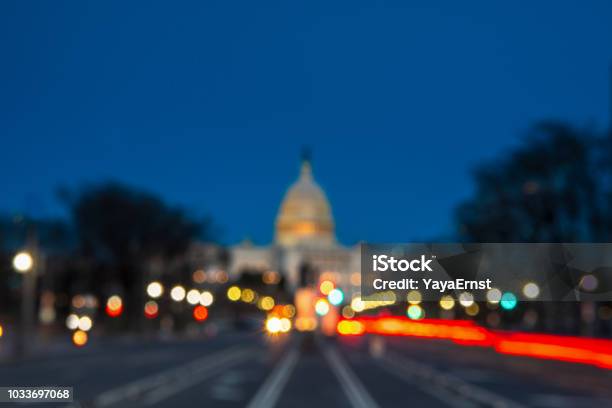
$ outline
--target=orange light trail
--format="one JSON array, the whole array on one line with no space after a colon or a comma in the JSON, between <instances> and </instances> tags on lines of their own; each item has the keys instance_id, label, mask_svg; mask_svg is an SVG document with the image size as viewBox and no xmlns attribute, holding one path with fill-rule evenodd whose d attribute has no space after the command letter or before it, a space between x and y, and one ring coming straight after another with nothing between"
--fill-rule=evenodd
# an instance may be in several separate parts
<instances>
[{"instance_id":1,"label":"orange light trail","mask_svg":"<svg viewBox=\"0 0 612 408\"><path fill-rule=\"evenodd\" d=\"M538 358L549 359L594 365L608 369L612 369L612 341L600 339L526 333L498 333L498 339L495 345L495 350L504 354L527 356Z\"/></svg>"},{"instance_id":2,"label":"orange light trail","mask_svg":"<svg viewBox=\"0 0 612 408\"><path fill-rule=\"evenodd\" d=\"M357 322L364 326L360 333L353 333L356 334L370 333L391 336L408 336L426 338L448 339L460 344L489 346L493 346L493 337L489 331L468 320L454 320L424 319L416 321L408 318L396 316L392 317L363 317L358 319L346 320L341 320L341 323L346 321Z\"/></svg>"}]
</instances>

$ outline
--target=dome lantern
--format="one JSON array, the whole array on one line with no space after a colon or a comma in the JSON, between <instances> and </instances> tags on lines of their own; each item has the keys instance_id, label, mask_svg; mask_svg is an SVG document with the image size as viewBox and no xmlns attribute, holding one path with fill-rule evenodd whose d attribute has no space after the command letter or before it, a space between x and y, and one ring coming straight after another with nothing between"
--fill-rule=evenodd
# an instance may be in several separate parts
<instances>
[{"instance_id":1,"label":"dome lantern","mask_svg":"<svg viewBox=\"0 0 612 408\"><path fill-rule=\"evenodd\" d=\"M299 178L287 191L280 207L276 222L276 234L275 239L277 244L287 247L294 246L311 246L315 247L330 246L335 243L334 223L330 205L324 192L314 179L310 159L306 155L302 160Z\"/></svg>"}]
</instances>

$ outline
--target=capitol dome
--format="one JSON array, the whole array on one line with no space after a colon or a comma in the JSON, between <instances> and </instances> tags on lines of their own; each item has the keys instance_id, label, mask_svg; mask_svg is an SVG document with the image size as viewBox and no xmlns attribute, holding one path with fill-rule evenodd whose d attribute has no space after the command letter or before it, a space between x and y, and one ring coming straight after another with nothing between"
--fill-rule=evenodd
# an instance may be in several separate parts
<instances>
[{"instance_id":1,"label":"capitol dome","mask_svg":"<svg viewBox=\"0 0 612 408\"><path fill-rule=\"evenodd\" d=\"M330 205L324 192L313 178L311 166L309 160L304 160L302 164L299 178L288 190L281 204L276 221L276 243L282 246L294 246L298 245L313 246L330 246L335 243L334 224Z\"/></svg>"}]
</instances>

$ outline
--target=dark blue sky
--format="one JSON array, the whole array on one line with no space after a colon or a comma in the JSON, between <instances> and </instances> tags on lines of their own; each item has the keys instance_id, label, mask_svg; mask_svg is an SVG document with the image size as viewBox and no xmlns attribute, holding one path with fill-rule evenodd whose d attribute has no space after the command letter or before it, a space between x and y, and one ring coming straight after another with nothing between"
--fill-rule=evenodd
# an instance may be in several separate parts
<instances>
[{"instance_id":1,"label":"dark blue sky","mask_svg":"<svg viewBox=\"0 0 612 408\"><path fill-rule=\"evenodd\" d=\"M84 183L114 179L158 193L171 203L183 206L197 214L210 214L224 230L223 241L232 243L248 235L260 243L272 239L274 217L286 187L296 178L301 145L312 146L315 175L332 202L340 241L404 241L450 235L453 207L472 193L471 169L481 161L491 159L519 142L523 131L536 119L559 118L581 125L604 126L608 119L608 71L612 56L612 1L463 2L449 1L225 1L163 2L0 1L0 212L26 211L40 216L61 215L63 210L53 194L58 186L77 187Z\"/></svg>"}]
</instances>

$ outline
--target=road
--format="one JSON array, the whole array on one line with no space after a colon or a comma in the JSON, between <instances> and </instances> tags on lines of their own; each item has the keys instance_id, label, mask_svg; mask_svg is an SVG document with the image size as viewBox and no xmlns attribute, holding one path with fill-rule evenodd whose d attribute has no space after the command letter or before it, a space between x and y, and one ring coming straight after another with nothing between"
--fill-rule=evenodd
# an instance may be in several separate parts
<instances>
[{"instance_id":1,"label":"road","mask_svg":"<svg viewBox=\"0 0 612 408\"><path fill-rule=\"evenodd\" d=\"M458 346L447 342L404 338L367 337L332 339L295 335L271 339L260 333L230 332L199 340L111 341L67 353L29 361L0 364L0 386L58 385L74 387L76 401L68 407L246 407L392 407L396 406L457 407L493 406L498 407L571 407L612 406L612 371L582 365L499 355L488 349Z\"/></svg>"}]
</instances>

